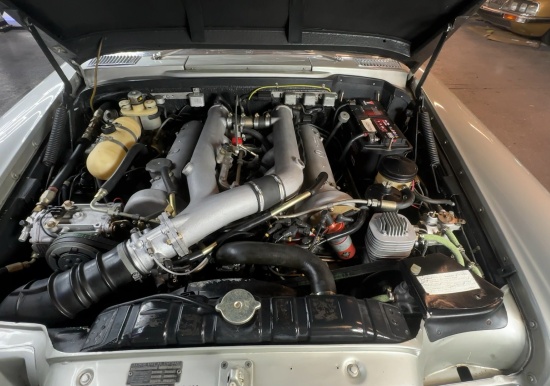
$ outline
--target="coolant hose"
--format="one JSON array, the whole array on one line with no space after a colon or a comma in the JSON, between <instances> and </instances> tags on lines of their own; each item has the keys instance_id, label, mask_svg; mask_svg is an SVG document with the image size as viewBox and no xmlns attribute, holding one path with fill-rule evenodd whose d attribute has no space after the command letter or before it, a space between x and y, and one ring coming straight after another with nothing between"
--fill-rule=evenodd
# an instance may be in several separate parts
<instances>
[{"instance_id":1,"label":"coolant hose","mask_svg":"<svg viewBox=\"0 0 550 386\"><path fill-rule=\"evenodd\" d=\"M396 209L399 210L404 209L409 207L414 203L415 197L415 196L409 188L406 188L402 190L402 194L405 198L400 202L399 201L396 205Z\"/></svg>"},{"instance_id":2,"label":"coolant hose","mask_svg":"<svg viewBox=\"0 0 550 386\"><path fill-rule=\"evenodd\" d=\"M61 324L74 317L82 311L88 308L119 288L133 281L132 276L119 254L125 252L120 246L88 262L79 264L67 271L53 273L50 278L31 282L9 294L0 305L0 320L23 322L33 322L52 326Z\"/></svg>"},{"instance_id":3,"label":"coolant hose","mask_svg":"<svg viewBox=\"0 0 550 386\"><path fill-rule=\"evenodd\" d=\"M426 142L428 152L430 159L430 163L432 167L439 165L440 161L438 152L431 123L430 116L428 112L424 110L420 114L420 118L422 131Z\"/></svg>"},{"instance_id":4,"label":"coolant hose","mask_svg":"<svg viewBox=\"0 0 550 386\"><path fill-rule=\"evenodd\" d=\"M424 240L428 242L432 241L445 247L449 249L457 261L460 265L465 266L465 262L461 252L457 246L450 240L442 236L431 234L423 234L419 237Z\"/></svg>"},{"instance_id":5,"label":"coolant hose","mask_svg":"<svg viewBox=\"0 0 550 386\"><path fill-rule=\"evenodd\" d=\"M446 205L455 206L455 204L452 200L446 199L436 199L425 196L421 194L417 191L415 189L414 193L414 197L415 196L417 200L431 204L438 205Z\"/></svg>"},{"instance_id":6,"label":"coolant hose","mask_svg":"<svg viewBox=\"0 0 550 386\"><path fill-rule=\"evenodd\" d=\"M480 277L484 277L484 274L481 268L475 263L471 262L467 255L463 252L463 248L453 231L449 228L445 228L445 233L448 239L460 250L465 262L468 266L470 270Z\"/></svg>"},{"instance_id":7,"label":"coolant hose","mask_svg":"<svg viewBox=\"0 0 550 386\"><path fill-rule=\"evenodd\" d=\"M51 130L49 138L43 158L43 163L48 167L54 166L57 162L60 152L60 148L62 140L63 134L67 121L68 117L68 113L66 107L62 105L57 108L54 113L53 121Z\"/></svg>"},{"instance_id":8,"label":"coolant hose","mask_svg":"<svg viewBox=\"0 0 550 386\"><path fill-rule=\"evenodd\" d=\"M140 143L137 143L133 146L132 146L126 154L123 160L108 180L104 182L101 188L108 192L111 192L130 167L137 155L141 153L145 153L147 150L146 146Z\"/></svg>"},{"instance_id":9,"label":"coolant hose","mask_svg":"<svg viewBox=\"0 0 550 386\"><path fill-rule=\"evenodd\" d=\"M296 269L303 272L309 280L311 287L311 292L316 295L327 294L336 294L336 289L335 280L328 266L320 259L310 251L296 246L267 243L242 241L230 243L223 245L217 252L215 257L218 262L226 264L250 264L267 265L291 268Z\"/></svg>"},{"instance_id":10,"label":"coolant hose","mask_svg":"<svg viewBox=\"0 0 550 386\"><path fill-rule=\"evenodd\" d=\"M254 129L248 128L243 128L242 133L250 136L261 142L262 146L266 149L263 151L267 152L272 146L271 144L263 134L258 131Z\"/></svg>"},{"instance_id":11,"label":"coolant hose","mask_svg":"<svg viewBox=\"0 0 550 386\"><path fill-rule=\"evenodd\" d=\"M76 166L80 161L81 158L89 144L85 140L77 145L70 157L51 183L50 182L50 186L59 190L64 182L72 173Z\"/></svg>"}]
</instances>

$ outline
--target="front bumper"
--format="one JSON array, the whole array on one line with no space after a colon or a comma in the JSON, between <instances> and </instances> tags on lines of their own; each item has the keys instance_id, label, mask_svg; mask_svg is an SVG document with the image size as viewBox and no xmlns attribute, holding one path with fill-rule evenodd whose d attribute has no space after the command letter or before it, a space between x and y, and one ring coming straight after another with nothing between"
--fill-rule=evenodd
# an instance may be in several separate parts
<instances>
[{"instance_id":1,"label":"front bumper","mask_svg":"<svg viewBox=\"0 0 550 386\"><path fill-rule=\"evenodd\" d=\"M531 16L527 16L516 12L504 11L486 6L487 5L482 5L478 11L478 14L485 20L494 25L511 31L518 34L533 37L542 37L550 28L550 17Z\"/></svg>"}]
</instances>

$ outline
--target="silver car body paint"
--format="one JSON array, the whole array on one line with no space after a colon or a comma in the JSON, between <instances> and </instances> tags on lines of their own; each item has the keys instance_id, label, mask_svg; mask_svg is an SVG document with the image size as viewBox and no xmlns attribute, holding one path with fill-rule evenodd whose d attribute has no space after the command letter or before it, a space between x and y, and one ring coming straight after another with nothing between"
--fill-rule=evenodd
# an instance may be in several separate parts
<instances>
[{"instance_id":1,"label":"silver car body paint","mask_svg":"<svg viewBox=\"0 0 550 386\"><path fill-rule=\"evenodd\" d=\"M370 56L352 57L348 54L307 51L269 53L264 51L214 50L179 50L168 52L141 52L139 61L135 64L101 66L97 80L99 86L110 82L141 77L146 74L148 78L163 77L192 78L231 77L247 77L322 78L335 74L366 77L385 80L401 89L405 87L409 71L407 67L394 60ZM90 88L93 83L94 66L89 61L82 64L82 71L86 85ZM129 53L116 54L124 57Z\"/></svg>"},{"instance_id":2,"label":"silver car body paint","mask_svg":"<svg viewBox=\"0 0 550 386\"><path fill-rule=\"evenodd\" d=\"M505 288L505 303L509 316L509 324L503 329L463 333L445 338L433 343L429 341L422 326L416 338L401 344L254 346L189 348L87 353L62 353L53 348L44 327L39 325L0 322L0 374L5 374L2 358L11 358L15 361L8 366L20 372L24 371L28 374L30 385L56 386L61 385L78 385L79 377L86 372L92 372L95 386L125 385L131 363L183 361L181 385L216 385L222 362L249 361L254 365L254 386L267 386L284 384L301 385L335 384L342 385L363 383L366 379L372 385L422 385L426 377L461 364L478 364L488 372L499 373L493 368L510 368L518 365L518 353L525 349L526 335L521 316L509 292ZM492 385L509 385L515 378L500 376L492 378ZM360 372L357 377L350 376L347 368L355 364ZM10 386L15 384L0 378L0 384Z\"/></svg>"},{"instance_id":3,"label":"silver car body paint","mask_svg":"<svg viewBox=\"0 0 550 386\"><path fill-rule=\"evenodd\" d=\"M532 379L541 384L550 383L550 281L547 276L550 271L550 250L548 246L547 222L550 217L550 194L538 181L483 124L480 120L473 115L458 98L433 76L429 76L423 88L429 104L435 112L447 139L443 146L453 150L460 159L460 164L454 167L461 184L472 183L472 191L468 197L474 205L498 255L504 264L511 264L518 273L509 277L517 302L521 305L523 313L531 330L532 358L522 373L526 381Z\"/></svg>"},{"instance_id":4,"label":"silver car body paint","mask_svg":"<svg viewBox=\"0 0 550 386\"><path fill-rule=\"evenodd\" d=\"M58 75L53 72L30 92L20 100L0 118L0 152L1 156L0 169L0 207L1 207L19 180L22 174L50 131L54 109L60 102L63 86ZM61 67L67 76L73 83L73 88L78 78L74 76L75 72L69 65L65 64Z\"/></svg>"},{"instance_id":5,"label":"silver car body paint","mask_svg":"<svg viewBox=\"0 0 550 386\"><path fill-rule=\"evenodd\" d=\"M548 380L548 330L550 323L550 284L546 281L545 272L550 272L547 244L542 234L546 220L550 217L550 195L471 112L448 90L432 77L428 77L424 89L449 141L446 145L459 152L463 178L468 178L475 190L469 198L480 203L480 218L492 232L493 242L499 253L512 261L518 273L511 281L514 292L506 290L505 302L510 318L507 328L498 330L463 333L430 344L422 328L415 339L399 345L314 345L188 348L96 353L63 353L54 349L44 326L0 322L0 378L0 385L19 385L18 373L25 372L31 385L79 384L79 379L85 371L93 373L93 386L125 384L129 365L134 362L169 361L182 360L184 377L182 384L217 384L221 361L250 360L254 365L254 385L291 384L355 384L366 379L371 384L397 384L420 385L426 377L432 377L457 364L476 363L489 369L502 368L520 370L529 349L521 315L516 304L520 304L531 328L533 358L519 375L499 375L472 383L476 385L513 385L532 378L544 385ZM37 150L31 143L41 143L49 130L49 117L60 96L61 86L57 75L52 74L0 119L0 133L5 139L0 142L0 151L8 161L1 166L0 173L3 182L0 192L0 201L4 202L16 181L7 183L13 170L20 173ZM328 59L331 67L316 68L314 73L306 71L295 76L316 78L342 72L338 65L346 60ZM138 76L127 68L113 67L110 72L102 68L101 82L106 82ZM361 372L359 378L350 378L347 367L355 363ZM369 68L355 68L358 76L374 76ZM403 68L382 70L390 80L393 72L407 72ZM206 75L194 69L189 76L200 78ZM246 76L273 76L267 73L246 73ZM150 71L155 74L164 71L151 64ZM64 71L71 76L70 69L64 65ZM162 66L165 58L154 63ZM84 67L86 77L91 73ZM244 76L239 72L233 76Z\"/></svg>"}]
</instances>

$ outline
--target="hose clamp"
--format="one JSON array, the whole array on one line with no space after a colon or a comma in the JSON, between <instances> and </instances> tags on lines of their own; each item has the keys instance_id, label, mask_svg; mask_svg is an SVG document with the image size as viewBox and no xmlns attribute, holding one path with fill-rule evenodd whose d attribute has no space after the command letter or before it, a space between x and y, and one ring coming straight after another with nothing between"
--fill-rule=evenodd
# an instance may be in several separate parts
<instances>
[{"instance_id":1,"label":"hose clamp","mask_svg":"<svg viewBox=\"0 0 550 386\"><path fill-rule=\"evenodd\" d=\"M132 262L128 257L127 250L124 244L125 243L121 243L117 245L117 253L120 259L125 267L131 275L134 281L138 281L142 279L142 275L136 268Z\"/></svg>"},{"instance_id":2,"label":"hose clamp","mask_svg":"<svg viewBox=\"0 0 550 386\"><path fill-rule=\"evenodd\" d=\"M275 175L277 174L272 174L271 177L277 182L279 189L280 202L281 201L282 201L286 198L286 194L283 182L282 181L279 176Z\"/></svg>"},{"instance_id":3,"label":"hose clamp","mask_svg":"<svg viewBox=\"0 0 550 386\"><path fill-rule=\"evenodd\" d=\"M259 212L263 211L265 206L265 202L263 194L261 190L257 184L252 181L248 182L248 183L252 188L257 198L258 204L258 212Z\"/></svg>"}]
</instances>

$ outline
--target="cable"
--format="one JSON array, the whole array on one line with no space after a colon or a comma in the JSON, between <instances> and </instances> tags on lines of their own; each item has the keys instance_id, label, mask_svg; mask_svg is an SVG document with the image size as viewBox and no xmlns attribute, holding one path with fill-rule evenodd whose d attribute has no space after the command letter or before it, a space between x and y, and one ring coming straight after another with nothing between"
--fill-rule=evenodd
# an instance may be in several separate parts
<instances>
[{"instance_id":1,"label":"cable","mask_svg":"<svg viewBox=\"0 0 550 386\"><path fill-rule=\"evenodd\" d=\"M415 189L414 194L417 200L420 201L428 203L438 205L436 204L455 206L455 204L452 200L444 199L434 199L423 195Z\"/></svg>"},{"instance_id":2,"label":"cable","mask_svg":"<svg viewBox=\"0 0 550 386\"><path fill-rule=\"evenodd\" d=\"M324 239L313 245L318 246L330 241L338 239L343 237L348 236L358 231L364 224L366 220L367 216L367 210L361 210L357 218L352 225L342 231L330 234L325 236Z\"/></svg>"},{"instance_id":3,"label":"cable","mask_svg":"<svg viewBox=\"0 0 550 386\"><path fill-rule=\"evenodd\" d=\"M323 86L310 85L298 84L292 84L290 85L274 85L258 87L251 92L248 97L248 100L251 100L252 96L258 92L258 91L269 88L305 88L322 89L329 92L333 92L330 88Z\"/></svg>"},{"instance_id":4,"label":"cable","mask_svg":"<svg viewBox=\"0 0 550 386\"><path fill-rule=\"evenodd\" d=\"M337 118L340 111L344 107L349 105L349 102L345 102L347 103L344 103L337 108L336 107L335 112L333 118L333 127L336 124Z\"/></svg>"},{"instance_id":5,"label":"cable","mask_svg":"<svg viewBox=\"0 0 550 386\"><path fill-rule=\"evenodd\" d=\"M100 60L103 41L103 38L101 38L98 49L94 71L94 77L93 88L92 93L90 97L90 107L92 111L94 111L93 104L97 89L97 81L98 69Z\"/></svg>"},{"instance_id":6,"label":"cable","mask_svg":"<svg viewBox=\"0 0 550 386\"><path fill-rule=\"evenodd\" d=\"M351 138L351 140L347 143L342 152L342 154L338 161L338 163L342 163L344 161L347 154L351 148L354 142L368 135L368 133L361 133Z\"/></svg>"},{"instance_id":7,"label":"cable","mask_svg":"<svg viewBox=\"0 0 550 386\"><path fill-rule=\"evenodd\" d=\"M52 238L57 238L58 236L57 234L53 234L46 230L44 226L43 221L46 215L51 212L52 208L48 208L40 218L39 221L38 221L43 232L47 235Z\"/></svg>"},{"instance_id":8,"label":"cable","mask_svg":"<svg viewBox=\"0 0 550 386\"><path fill-rule=\"evenodd\" d=\"M296 213L287 215L277 215L273 218L280 219L286 219L300 217L308 214L313 212L317 212L323 210L329 210L335 206L350 206L352 209L349 210L360 210L363 208L357 208L352 204L361 204L369 206L379 206L379 201L373 200L352 199L348 200L338 201L320 206Z\"/></svg>"},{"instance_id":9,"label":"cable","mask_svg":"<svg viewBox=\"0 0 550 386\"><path fill-rule=\"evenodd\" d=\"M151 255L152 259L154 260L158 267L170 274L177 276L185 276L190 275L203 269L208 263L208 257L204 258L196 267L191 270L187 272L176 272L171 270L167 268L153 255Z\"/></svg>"},{"instance_id":10,"label":"cable","mask_svg":"<svg viewBox=\"0 0 550 386\"><path fill-rule=\"evenodd\" d=\"M215 308L210 304L204 303L191 299L191 298L173 294L156 294L137 299L114 305L107 308L102 311L103 313L108 311L112 309L134 304L134 303L143 302L148 300L163 299L171 299L183 301L188 303L197 307L203 307L209 309L213 312L215 312Z\"/></svg>"}]
</instances>

